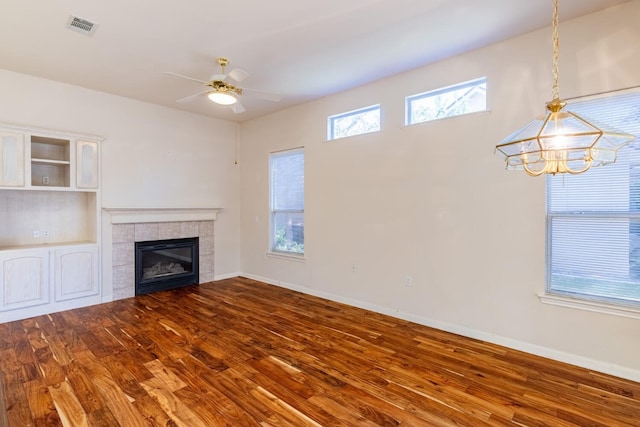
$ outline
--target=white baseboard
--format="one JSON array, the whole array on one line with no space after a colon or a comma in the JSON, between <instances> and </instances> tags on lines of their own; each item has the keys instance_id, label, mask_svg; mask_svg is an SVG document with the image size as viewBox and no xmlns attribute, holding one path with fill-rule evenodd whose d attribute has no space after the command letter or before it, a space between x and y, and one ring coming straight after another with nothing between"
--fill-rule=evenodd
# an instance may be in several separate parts
<instances>
[{"instance_id":1,"label":"white baseboard","mask_svg":"<svg viewBox=\"0 0 640 427\"><path fill-rule=\"evenodd\" d=\"M232 273L220 275L215 275L214 277L214 281L216 281L228 279L241 276L247 277L248 276L241 274L243 273L239 273L235 272L237 273Z\"/></svg>"},{"instance_id":2,"label":"white baseboard","mask_svg":"<svg viewBox=\"0 0 640 427\"><path fill-rule=\"evenodd\" d=\"M369 303L339 295L319 291L310 288L247 273L242 273L237 275L299 292L387 315L444 331L487 342L577 366L587 369L634 381L640 382L640 371L633 369L545 347L513 339L466 327L398 311L394 309Z\"/></svg>"}]
</instances>

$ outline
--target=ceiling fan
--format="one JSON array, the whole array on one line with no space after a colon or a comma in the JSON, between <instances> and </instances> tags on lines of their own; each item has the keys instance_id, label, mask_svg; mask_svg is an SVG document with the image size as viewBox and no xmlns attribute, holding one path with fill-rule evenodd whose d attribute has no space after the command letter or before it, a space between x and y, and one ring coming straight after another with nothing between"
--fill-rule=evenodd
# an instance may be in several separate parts
<instances>
[{"instance_id":1,"label":"ceiling fan","mask_svg":"<svg viewBox=\"0 0 640 427\"><path fill-rule=\"evenodd\" d=\"M224 57L218 57L217 61L221 68L221 73L212 75L209 81L205 81L197 78L171 72L164 72L165 74L194 81L207 86L207 89L189 96L177 100L176 102L181 103L189 102L202 95L206 95L211 101L221 105L229 105L234 113L241 113L246 110L239 101L237 97L243 95L254 96L269 101L275 102L280 101L282 97L278 94L240 87L235 84L240 82L250 76L247 72L238 68L233 69L227 73L224 72L230 61Z\"/></svg>"}]
</instances>

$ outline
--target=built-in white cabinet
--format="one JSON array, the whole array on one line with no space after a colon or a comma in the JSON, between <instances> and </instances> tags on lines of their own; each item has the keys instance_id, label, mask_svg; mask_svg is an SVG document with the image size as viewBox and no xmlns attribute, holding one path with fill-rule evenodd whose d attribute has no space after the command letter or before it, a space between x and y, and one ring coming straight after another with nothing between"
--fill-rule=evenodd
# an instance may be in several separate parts
<instances>
[{"instance_id":1,"label":"built-in white cabinet","mask_svg":"<svg viewBox=\"0 0 640 427\"><path fill-rule=\"evenodd\" d=\"M76 140L76 187L84 189L97 189L98 187L99 177L98 143L94 141L90 141Z\"/></svg>"},{"instance_id":2,"label":"built-in white cabinet","mask_svg":"<svg viewBox=\"0 0 640 427\"><path fill-rule=\"evenodd\" d=\"M78 244L57 246L4 250L0 250L0 323L97 303L100 302L99 259L99 248L97 244Z\"/></svg>"},{"instance_id":3,"label":"built-in white cabinet","mask_svg":"<svg viewBox=\"0 0 640 427\"><path fill-rule=\"evenodd\" d=\"M62 247L53 251L54 257L54 277L55 301L62 301L96 295L99 293L99 279L98 270L99 266L98 249L97 245L80 245L76 246Z\"/></svg>"},{"instance_id":4,"label":"built-in white cabinet","mask_svg":"<svg viewBox=\"0 0 640 427\"><path fill-rule=\"evenodd\" d=\"M0 131L0 186L15 187L20 187L24 186L25 180L25 170L24 141L25 135L20 133L7 131Z\"/></svg>"},{"instance_id":5,"label":"built-in white cabinet","mask_svg":"<svg viewBox=\"0 0 640 427\"><path fill-rule=\"evenodd\" d=\"M99 189L99 140L95 140L82 136L72 136L39 130L30 131L26 129L22 131L11 129L4 129L0 128L0 187L24 187L28 189L51 189L55 190L64 189L89 191Z\"/></svg>"},{"instance_id":6,"label":"built-in white cabinet","mask_svg":"<svg viewBox=\"0 0 640 427\"><path fill-rule=\"evenodd\" d=\"M0 251L0 289L2 290L0 298L0 311L16 310L50 303L50 279L49 250L44 248L34 248L10 251Z\"/></svg>"},{"instance_id":7,"label":"built-in white cabinet","mask_svg":"<svg viewBox=\"0 0 640 427\"><path fill-rule=\"evenodd\" d=\"M100 183L100 137L21 126L0 124L0 323L92 304L100 302L100 226L101 222Z\"/></svg>"}]
</instances>

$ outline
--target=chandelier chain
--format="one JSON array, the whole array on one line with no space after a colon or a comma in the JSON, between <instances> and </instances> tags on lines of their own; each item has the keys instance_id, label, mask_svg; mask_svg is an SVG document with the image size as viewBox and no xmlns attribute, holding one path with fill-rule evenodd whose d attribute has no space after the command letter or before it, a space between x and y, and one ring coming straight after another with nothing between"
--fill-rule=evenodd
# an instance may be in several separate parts
<instances>
[{"instance_id":1,"label":"chandelier chain","mask_svg":"<svg viewBox=\"0 0 640 427\"><path fill-rule=\"evenodd\" d=\"M559 42L558 19L558 0L554 0L554 8L552 25L553 27L553 70L553 78L552 99L559 99Z\"/></svg>"}]
</instances>

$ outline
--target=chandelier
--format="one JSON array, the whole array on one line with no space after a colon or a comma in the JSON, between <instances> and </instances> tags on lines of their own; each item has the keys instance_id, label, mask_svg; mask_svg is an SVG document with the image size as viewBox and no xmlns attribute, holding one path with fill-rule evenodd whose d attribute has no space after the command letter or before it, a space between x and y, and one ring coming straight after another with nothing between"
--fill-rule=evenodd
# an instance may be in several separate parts
<instances>
[{"instance_id":1,"label":"chandelier","mask_svg":"<svg viewBox=\"0 0 640 427\"><path fill-rule=\"evenodd\" d=\"M553 23L553 77L552 100L546 104L546 114L535 119L503 140L495 149L496 153L506 161L506 170L523 170L530 176L564 173L577 174L585 172L592 167L600 166L615 162L617 150L634 140L636 136L596 124L590 120L570 111L564 110L566 103L559 98L559 74L558 70L559 48L558 15L558 0L554 0Z\"/></svg>"}]
</instances>

